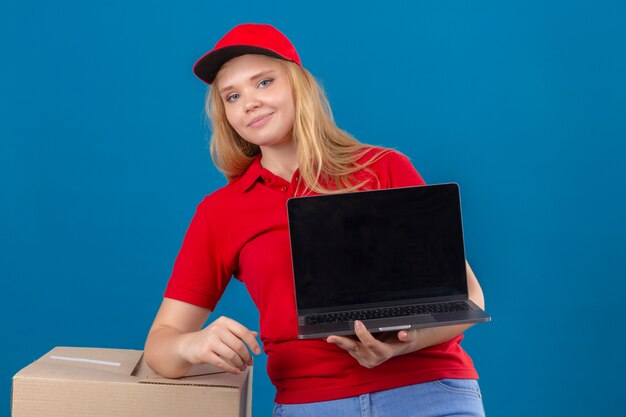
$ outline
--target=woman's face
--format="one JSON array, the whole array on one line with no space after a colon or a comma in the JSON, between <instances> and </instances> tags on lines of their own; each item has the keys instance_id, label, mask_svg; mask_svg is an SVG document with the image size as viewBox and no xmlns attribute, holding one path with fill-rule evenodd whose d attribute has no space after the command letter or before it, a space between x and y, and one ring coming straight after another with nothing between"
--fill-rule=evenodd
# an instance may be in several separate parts
<instances>
[{"instance_id":1,"label":"woman's face","mask_svg":"<svg viewBox=\"0 0 626 417\"><path fill-rule=\"evenodd\" d=\"M223 65L215 81L214 88L217 88L225 109L227 119L231 125L240 136L249 142L258 145L262 148L290 143L292 139L292 131L295 111L292 93L287 75L276 59L261 55L250 54L240 56L232 59Z\"/></svg>"}]
</instances>

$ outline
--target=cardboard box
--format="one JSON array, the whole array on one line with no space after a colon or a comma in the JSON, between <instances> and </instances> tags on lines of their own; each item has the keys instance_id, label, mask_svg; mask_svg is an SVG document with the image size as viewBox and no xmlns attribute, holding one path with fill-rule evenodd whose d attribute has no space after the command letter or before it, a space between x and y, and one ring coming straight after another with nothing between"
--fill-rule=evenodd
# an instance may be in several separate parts
<instances>
[{"instance_id":1,"label":"cardboard box","mask_svg":"<svg viewBox=\"0 0 626 417\"><path fill-rule=\"evenodd\" d=\"M173 417L251 417L252 367L238 375L232 375L209 365L196 366L184 377L177 379L164 378L152 371L142 360L143 352L138 350L57 347L13 376L11 409L13 417Z\"/></svg>"}]
</instances>

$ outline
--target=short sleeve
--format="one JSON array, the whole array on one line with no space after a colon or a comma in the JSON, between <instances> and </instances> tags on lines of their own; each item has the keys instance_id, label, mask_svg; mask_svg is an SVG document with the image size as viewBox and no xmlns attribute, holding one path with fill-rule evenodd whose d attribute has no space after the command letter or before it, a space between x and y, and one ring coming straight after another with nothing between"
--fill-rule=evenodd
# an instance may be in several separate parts
<instances>
[{"instance_id":1,"label":"short sleeve","mask_svg":"<svg viewBox=\"0 0 626 417\"><path fill-rule=\"evenodd\" d=\"M425 185L425 182L419 173L410 161L409 158L404 155L397 152L393 152L390 157L391 159L388 165L388 169L391 187L394 188Z\"/></svg>"},{"instance_id":2,"label":"short sleeve","mask_svg":"<svg viewBox=\"0 0 626 417\"><path fill-rule=\"evenodd\" d=\"M394 150L386 150L378 162L375 163L376 167L375 169L377 177L379 178L382 188L396 188L426 185L424 181L407 156Z\"/></svg>"},{"instance_id":3,"label":"short sleeve","mask_svg":"<svg viewBox=\"0 0 626 417\"><path fill-rule=\"evenodd\" d=\"M233 272L225 260L225 256L220 251L219 237L215 236L214 229L211 225L208 204L206 198L198 206L189 226L174 264L173 270L165 291L164 296L213 310L229 282Z\"/></svg>"}]
</instances>

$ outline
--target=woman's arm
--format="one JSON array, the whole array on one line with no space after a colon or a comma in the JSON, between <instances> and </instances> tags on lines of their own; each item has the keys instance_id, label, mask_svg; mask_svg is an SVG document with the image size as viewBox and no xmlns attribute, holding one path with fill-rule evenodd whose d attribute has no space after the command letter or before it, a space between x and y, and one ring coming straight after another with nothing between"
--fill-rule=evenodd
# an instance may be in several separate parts
<instances>
[{"instance_id":1,"label":"woman's arm","mask_svg":"<svg viewBox=\"0 0 626 417\"><path fill-rule=\"evenodd\" d=\"M257 333L249 330L239 323L226 317L220 317L205 328L200 330L212 310L169 298L164 298L147 338L144 350L144 356L148 366L163 376L171 378L177 378L185 375L194 364L209 363L225 371L237 374L248 365L252 365L253 360L248 349L252 350L255 354L260 354L260 347L256 339Z\"/></svg>"},{"instance_id":2,"label":"woman's arm","mask_svg":"<svg viewBox=\"0 0 626 417\"><path fill-rule=\"evenodd\" d=\"M355 325L356 338L336 336L328 336L327 342L335 344L350 353L361 365L370 368L378 365L392 357L411 352L448 341L460 334L474 324L469 324L406 330L389 334L380 339L375 338L372 334L367 331L361 322L357 321ZM482 290L475 275L467 262L468 297L476 304L484 310L484 298Z\"/></svg>"}]
</instances>

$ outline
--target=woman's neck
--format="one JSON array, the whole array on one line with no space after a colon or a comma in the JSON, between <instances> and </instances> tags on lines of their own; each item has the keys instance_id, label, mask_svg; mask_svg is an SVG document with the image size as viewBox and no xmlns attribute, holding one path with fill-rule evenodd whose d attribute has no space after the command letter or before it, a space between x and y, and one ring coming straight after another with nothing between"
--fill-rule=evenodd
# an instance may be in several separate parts
<instances>
[{"instance_id":1,"label":"woman's neck","mask_svg":"<svg viewBox=\"0 0 626 417\"><path fill-rule=\"evenodd\" d=\"M294 173L298 167L297 155L295 146L291 143L278 147L274 146L270 147L261 147L262 158L261 159L261 166L287 181L291 182Z\"/></svg>"}]
</instances>

